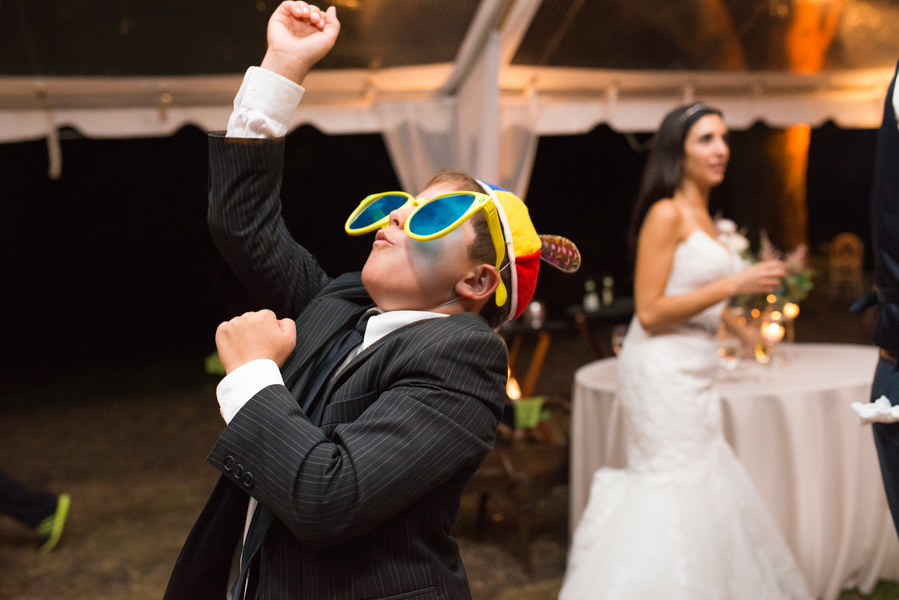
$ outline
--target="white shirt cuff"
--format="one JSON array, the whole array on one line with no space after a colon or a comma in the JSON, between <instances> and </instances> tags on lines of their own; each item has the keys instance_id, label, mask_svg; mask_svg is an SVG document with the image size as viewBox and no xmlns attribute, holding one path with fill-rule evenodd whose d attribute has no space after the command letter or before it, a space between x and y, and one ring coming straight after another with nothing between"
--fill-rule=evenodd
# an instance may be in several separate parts
<instances>
[{"instance_id":1,"label":"white shirt cuff","mask_svg":"<svg viewBox=\"0 0 899 600\"><path fill-rule=\"evenodd\" d=\"M285 136L294 114L305 92L304 88L292 81L269 70L258 67L250 67L247 71L240 89L234 101L234 110L229 120L227 137L260 138L280 138Z\"/></svg>"},{"instance_id":2,"label":"white shirt cuff","mask_svg":"<svg viewBox=\"0 0 899 600\"><path fill-rule=\"evenodd\" d=\"M253 396L266 387L277 384L283 385L283 379L276 363L268 359L257 359L240 366L223 378L217 387L216 393L222 415L227 425L234 416Z\"/></svg>"}]
</instances>

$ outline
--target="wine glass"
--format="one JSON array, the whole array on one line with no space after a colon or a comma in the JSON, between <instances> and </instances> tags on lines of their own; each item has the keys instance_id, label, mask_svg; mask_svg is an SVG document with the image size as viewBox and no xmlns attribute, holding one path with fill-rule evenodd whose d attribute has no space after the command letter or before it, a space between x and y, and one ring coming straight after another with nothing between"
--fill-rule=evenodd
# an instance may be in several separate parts
<instances>
[{"instance_id":1,"label":"wine glass","mask_svg":"<svg viewBox=\"0 0 899 600\"><path fill-rule=\"evenodd\" d=\"M523 322L525 325L534 329L538 329L542 328L546 314L546 306L541 302L533 299L527 306L525 311L523 314Z\"/></svg>"},{"instance_id":2,"label":"wine glass","mask_svg":"<svg viewBox=\"0 0 899 600\"><path fill-rule=\"evenodd\" d=\"M742 344L739 339L732 337L718 337L718 364L729 372L734 370L737 366L742 358Z\"/></svg>"},{"instance_id":3,"label":"wine glass","mask_svg":"<svg viewBox=\"0 0 899 600\"><path fill-rule=\"evenodd\" d=\"M621 352L622 346L627 333L628 327L627 325L615 325L611 331L611 343L613 352L617 355Z\"/></svg>"},{"instance_id":4,"label":"wine glass","mask_svg":"<svg viewBox=\"0 0 899 600\"><path fill-rule=\"evenodd\" d=\"M777 365L775 351L785 334L785 327L781 322L780 313L775 313L775 317L762 316L760 332L762 339L755 344L755 352L756 360L762 364L766 364L771 363L776 371Z\"/></svg>"},{"instance_id":5,"label":"wine glass","mask_svg":"<svg viewBox=\"0 0 899 600\"><path fill-rule=\"evenodd\" d=\"M757 362L761 364L767 364L771 358L771 345L766 341L757 341L754 346L754 356Z\"/></svg>"}]
</instances>

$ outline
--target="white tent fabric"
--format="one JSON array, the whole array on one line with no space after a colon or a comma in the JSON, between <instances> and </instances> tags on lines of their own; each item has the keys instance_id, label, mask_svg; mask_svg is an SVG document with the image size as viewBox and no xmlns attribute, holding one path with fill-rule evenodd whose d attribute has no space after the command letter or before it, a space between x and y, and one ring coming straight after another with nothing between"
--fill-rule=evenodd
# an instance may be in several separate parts
<instances>
[{"instance_id":1,"label":"white tent fabric","mask_svg":"<svg viewBox=\"0 0 899 600\"><path fill-rule=\"evenodd\" d=\"M652 131L668 110L682 103L700 99L722 109L728 126L739 131L761 121L775 128L802 123L817 126L828 120L849 128L878 128L891 68L809 75L770 73L633 72L513 67L498 68L498 42L494 37L456 96L438 96L431 93L452 70L452 65L393 69L374 78L367 72L311 73L305 83L309 91L291 126L310 124L329 134L382 132L403 187L417 191L438 168L457 165L523 195L539 136L582 134L603 123L620 132ZM58 78L54 79L0 78L0 143L48 138L52 143L59 127L73 127L85 136L100 138L166 136L189 124L208 130L225 128L241 75L183 78Z\"/></svg>"},{"instance_id":2,"label":"white tent fabric","mask_svg":"<svg viewBox=\"0 0 899 600\"><path fill-rule=\"evenodd\" d=\"M806 75L764 72L747 73L659 71L607 71L507 66L500 71L497 84L502 123L531 123L539 135L583 133L604 122L617 131L651 131L669 108L696 98L723 108L730 127L741 130L760 120L777 128L803 123L815 126L829 119L844 127L871 128L879 126L884 97L893 69L870 69ZM205 128L223 128L242 75L153 78L34 78L0 77L0 142L15 142L46 136L48 111L58 126L71 126L91 137L130 137L168 135L189 122ZM432 107L421 109L427 114L444 109L453 96L436 96L434 92L453 65L433 65L426 67L400 67L375 75L359 70L310 73L305 84L309 91L293 123L310 123L330 133L379 132L377 112L381 104L406 103ZM447 122L437 122L434 127L447 127Z\"/></svg>"},{"instance_id":3,"label":"white tent fabric","mask_svg":"<svg viewBox=\"0 0 899 600\"><path fill-rule=\"evenodd\" d=\"M521 66L508 64L542 1L538 0L483 0L454 63L391 68L377 71L357 70L313 71L303 82L308 91L291 125L310 124L327 133L382 133L403 188L417 192L438 169L452 165L525 196L539 136L582 134L603 123L620 132L653 131L669 109L698 99L722 109L728 126L739 131L761 121L775 128L803 123L815 126L829 120L848 128L874 128L880 125L882 104L893 69L834 71L809 75L769 72L626 71ZM188 77L70 78L0 77L0 143L47 138L51 178L60 175L61 163L58 128L70 126L89 138L166 136L189 124L208 130L225 129L241 75Z\"/></svg>"},{"instance_id":4,"label":"white tent fabric","mask_svg":"<svg viewBox=\"0 0 899 600\"><path fill-rule=\"evenodd\" d=\"M722 109L728 126L739 131L760 121L777 128L802 123L817 126L828 120L849 128L877 128L881 121L884 96L893 70L883 69L808 75L773 73L626 72L514 67L498 68L499 41L494 37L456 96L433 96L434 84L451 71L451 65L395 69L377 76L379 87L373 87L371 74L358 71L310 74L305 83L309 91L291 126L308 123L330 134L382 132L403 187L417 191L438 168L457 165L524 196L539 135L584 134L603 122L619 132L653 131L668 110L697 98ZM54 79L0 78L0 143L48 138L52 142L59 127L73 127L85 136L101 138L166 136L189 124L208 130L224 129L241 76L175 78L58 78Z\"/></svg>"},{"instance_id":5,"label":"white tent fabric","mask_svg":"<svg viewBox=\"0 0 899 600\"><path fill-rule=\"evenodd\" d=\"M376 110L382 133L398 177L404 189L415 192L422 190L432 175L444 167L456 165L452 132L457 103L454 98L424 103L387 103L378 105Z\"/></svg>"}]
</instances>

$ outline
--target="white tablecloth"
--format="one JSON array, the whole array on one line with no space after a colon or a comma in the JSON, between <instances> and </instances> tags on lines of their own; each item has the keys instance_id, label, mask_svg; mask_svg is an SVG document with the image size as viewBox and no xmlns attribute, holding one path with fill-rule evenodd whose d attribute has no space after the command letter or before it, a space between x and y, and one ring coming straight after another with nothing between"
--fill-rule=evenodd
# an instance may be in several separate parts
<instances>
[{"instance_id":1,"label":"white tablecloth","mask_svg":"<svg viewBox=\"0 0 899 600\"><path fill-rule=\"evenodd\" d=\"M778 370L744 360L733 373L723 374L720 382L725 434L790 543L814 597L829 600L836 598L841 590L858 586L865 593L880 579L899 580L899 545L887 505L870 426L858 426L851 402L868 402L877 355L877 348L857 345L782 344ZM586 505L593 472L603 465L622 467L626 464L617 397L617 359L611 358L589 363L575 373L572 419L570 502L570 522L572 531Z\"/></svg>"}]
</instances>

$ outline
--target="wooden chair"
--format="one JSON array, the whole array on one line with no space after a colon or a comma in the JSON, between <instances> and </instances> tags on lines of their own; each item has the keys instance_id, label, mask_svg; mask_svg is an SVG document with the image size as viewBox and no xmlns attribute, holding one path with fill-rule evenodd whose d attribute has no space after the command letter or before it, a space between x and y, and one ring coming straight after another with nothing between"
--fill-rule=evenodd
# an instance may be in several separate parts
<instances>
[{"instance_id":1,"label":"wooden chair","mask_svg":"<svg viewBox=\"0 0 899 600\"><path fill-rule=\"evenodd\" d=\"M864 243L856 234L846 232L836 235L828 246L828 288L831 298L841 297L851 300L857 299L865 293L863 273Z\"/></svg>"},{"instance_id":2,"label":"wooden chair","mask_svg":"<svg viewBox=\"0 0 899 600\"><path fill-rule=\"evenodd\" d=\"M477 519L477 532L482 535L485 526L488 502L493 501L498 511L507 514L516 521L520 553L523 570L528 574L533 573L530 545L531 525L535 519L537 502L549 494L555 486L568 482L569 462L570 403L562 398L546 397L543 405L550 409L551 418L532 430L520 430L513 432L503 425L494 446L466 489L466 493L480 493L480 498Z\"/></svg>"}]
</instances>

